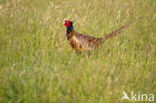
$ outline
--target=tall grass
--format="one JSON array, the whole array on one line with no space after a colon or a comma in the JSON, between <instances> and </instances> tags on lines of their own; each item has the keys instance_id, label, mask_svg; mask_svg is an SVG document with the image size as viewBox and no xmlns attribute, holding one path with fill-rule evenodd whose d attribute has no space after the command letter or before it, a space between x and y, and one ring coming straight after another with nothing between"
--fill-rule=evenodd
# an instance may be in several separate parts
<instances>
[{"instance_id":1,"label":"tall grass","mask_svg":"<svg viewBox=\"0 0 156 103\"><path fill-rule=\"evenodd\" d=\"M121 99L123 91L132 92L130 91L145 93L151 93L156 94L156 71L155 67L156 63L156 12L156 0L0 0L0 103L129 103L129 101L123 100ZM103 44L101 48L90 53L76 54L71 48L63 34L65 33L65 29L62 23L65 19L73 20L75 29L79 32L92 35L92 36L101 37L115 29L139 17L144 17L138 20L125 31L118 36L110 39Z\"/></svg>"}]
</instances>

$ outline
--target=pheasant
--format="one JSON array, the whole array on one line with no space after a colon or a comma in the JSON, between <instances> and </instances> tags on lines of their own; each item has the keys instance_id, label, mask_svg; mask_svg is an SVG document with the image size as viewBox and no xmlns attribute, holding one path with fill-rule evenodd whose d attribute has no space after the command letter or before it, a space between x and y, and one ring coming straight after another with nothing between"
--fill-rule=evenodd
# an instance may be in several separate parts
<instances>
[{"instance_id":1,"label":"pheasant","mask_svg":"<svg viewBox=\"0 0 156 103\"><path fill-rule=\"evenodd\" d=\"M66 36L68 41L72 48L76 50L76 52L89 51L97 47L105 41L110 38L114 36L115 36L120 33L132 23L127 24L123 26L122 26L114 31L105 35L105 36L100 38L94 37L89 35L81 34L75 31L73 26L73 22L69 20L65 20L64 24L66 28Z\"/></svg>"}]
</instances>

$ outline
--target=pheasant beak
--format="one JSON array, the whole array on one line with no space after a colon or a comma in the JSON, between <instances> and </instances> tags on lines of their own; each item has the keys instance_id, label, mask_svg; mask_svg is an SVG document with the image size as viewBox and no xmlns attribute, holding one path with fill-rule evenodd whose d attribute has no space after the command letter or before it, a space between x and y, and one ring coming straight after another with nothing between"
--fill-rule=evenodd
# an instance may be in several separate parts
<instances>
[{"instance_id":1,"label":"pheasant beak","mask_svg":"<svg viewBox=\"0 0 156 103\"><path fill-rule=\"evenodd\" d=\"M65 20L62 24L65 26Z\"/></svg>"}]
</instances>

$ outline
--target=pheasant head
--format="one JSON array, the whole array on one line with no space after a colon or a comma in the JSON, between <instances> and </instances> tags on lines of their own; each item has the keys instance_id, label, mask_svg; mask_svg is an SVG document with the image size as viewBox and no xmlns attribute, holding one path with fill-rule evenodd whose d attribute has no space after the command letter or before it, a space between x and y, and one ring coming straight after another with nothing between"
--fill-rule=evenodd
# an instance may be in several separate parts
<instances>
[{"instance_id":1,"label":"pheasant head","mask_svg":"<svg viewBox=\"0 0 156 103\"><path fill-rule=\"evenodd\" d=\"M69 32L73 31L74 30L73 26L73 22L69 20L65 20L64 24L66 28L66 31Z\"/></svg>"}]
</instances>

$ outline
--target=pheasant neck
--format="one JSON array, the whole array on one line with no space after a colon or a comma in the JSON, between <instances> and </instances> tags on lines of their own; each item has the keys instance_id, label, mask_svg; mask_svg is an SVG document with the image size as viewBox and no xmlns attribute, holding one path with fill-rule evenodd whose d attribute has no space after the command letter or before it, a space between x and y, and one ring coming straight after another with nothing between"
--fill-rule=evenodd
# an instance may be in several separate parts
<instances>
[{"instance_id":1,"label":"pheasant neck","mask_svg":"<svg viewBox=\"0 0 156 103\"><path fill-rule=\"evenodd\" d=\"M72 25L68 27L66 31L68 33L72 32L74 29Z\"/></svg>"}]
</instances>

